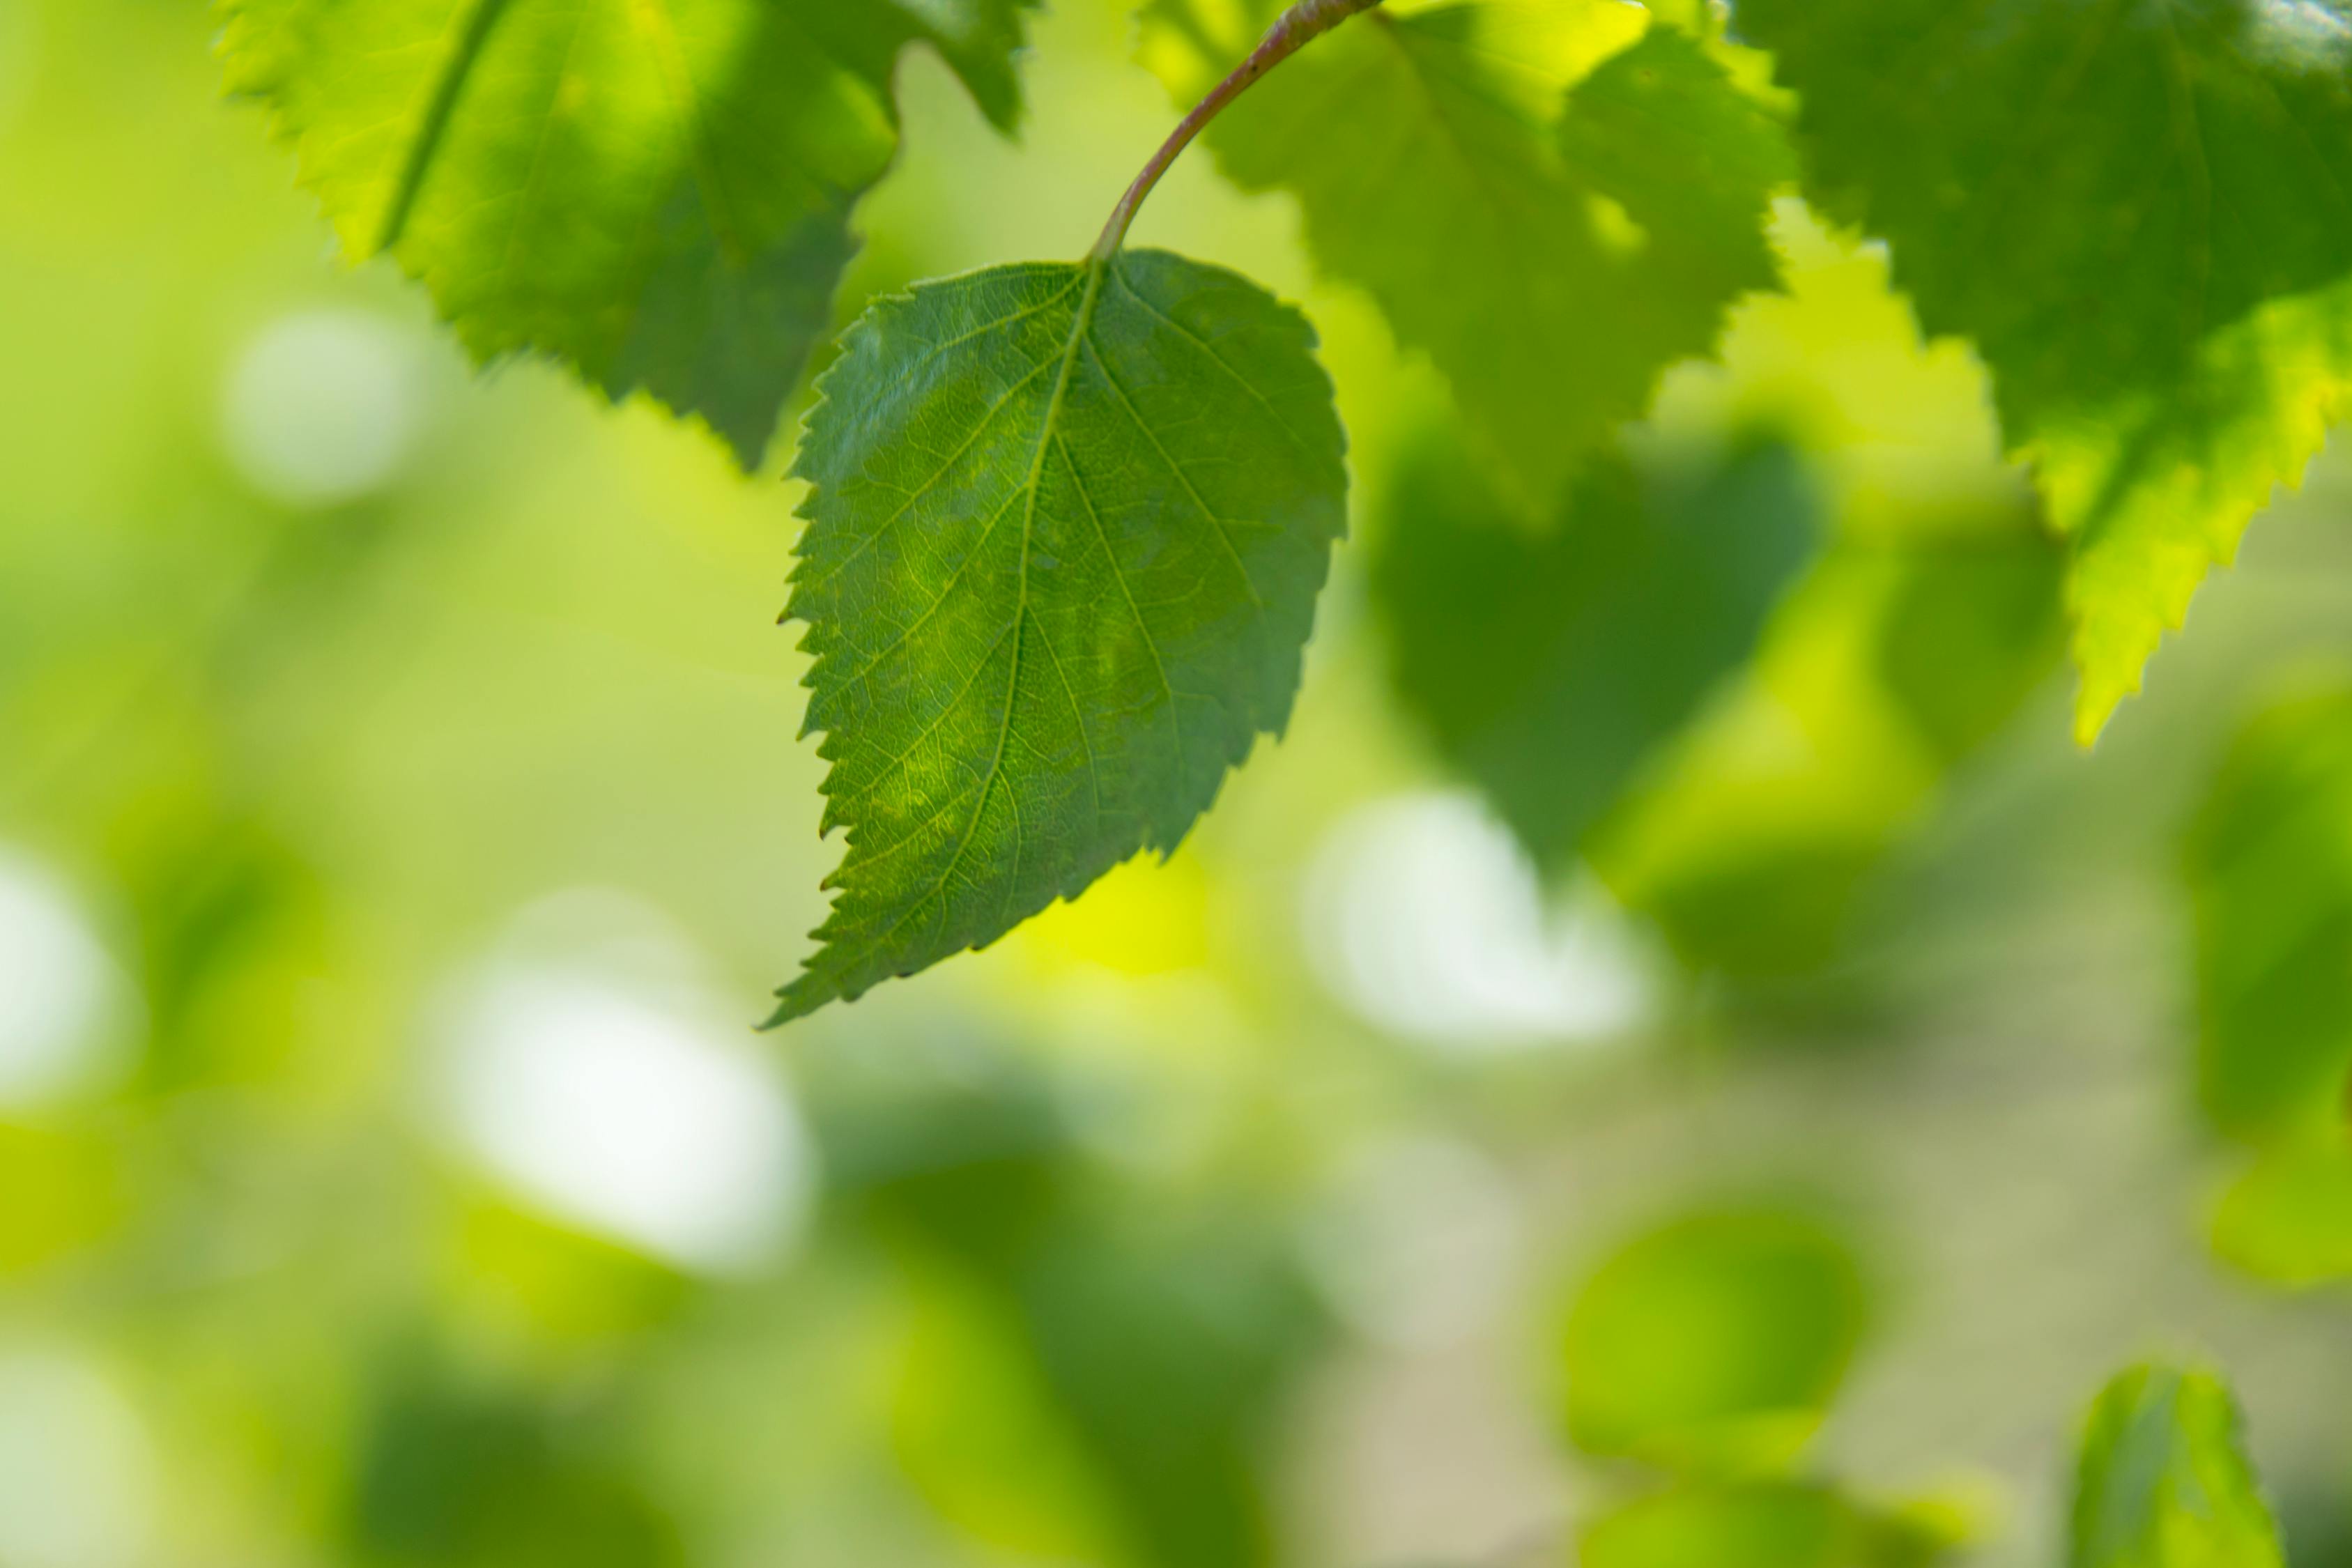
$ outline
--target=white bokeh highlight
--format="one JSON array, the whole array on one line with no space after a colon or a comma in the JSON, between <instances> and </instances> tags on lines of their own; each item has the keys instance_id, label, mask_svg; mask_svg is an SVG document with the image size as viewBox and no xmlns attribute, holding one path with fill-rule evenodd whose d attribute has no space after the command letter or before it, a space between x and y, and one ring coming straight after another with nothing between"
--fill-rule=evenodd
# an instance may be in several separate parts
<instances>
[{"instance_id":1,"label":"white bokeh highlight","mask_svg":"<svg viewBox=\"0 0 2352 1568\"><path fill-rule=\"evenodd\" d=\"M682 939L646 938L660 917L644 910L638 935L548 952L547 931L578 927L580 914L626 908L612 895L569 895L519 920L516 937L453 992L440 1011L437 1101L445 1130L495 1179L551 1216L688 1270L724 1275L752 1270L777 1260L799 1236L814 1197L813 1150L781 1072L746 1026L719 1024L706 991L677 977L690 963Z\"/></svg>"},{"instance_id":2,"label":"white bokeh highlight","mask_svg":"<svg viewBox=\"0 0 2352 1568\"><path fill-rule=\"evenodd\" d=\"M313 308L282 316L265 326L239 353L224 388L220 429L223 450L238 475L257 491L285 505L312 510L344 503L380 492L398 478L416 447L424 406L425 356L417 336L364 310Z\"/></svg>"},{"instance_id":3,"label":"white bokeh highlight","mask_svg":"<svg viewBox=\"0 0 2352 1568\"><path fill-rule=\"evenodd\" d=\"M1435 1137L1413 1137L1375 1144L1351 1161L1310 1219L1301 1243L1309 1272L1339 1317L1363 1339L1395 1351L1433 1351L1464 1342L1488 1327L1515 1294L1522 1269L1524 1230L1518 1201L1504 1172L1470 1144Z\"/></svg>"},{"instance_id":4,"label":"white bokeh highlight","mask_svg":"<svg viewBox=\"0 0 2352 1568\"><path fill-rule=\"evenodd\" d=\"M129 1568L148 1559L152 1536L157 1488L152 1443L139 1414L103 1372L78 1355L55 1349L0 1349L0 1563L9 1568Z\"/></svg>"},{"instance_id":5,"label":"white bokeh highlight","mask_svg":"<svg viewBox=\"0 0 2352 1568\"><path fill-rule=\"evenodd\" d=\"M137 1007L130 982L102 942L84 909L64 879L33 858L0 844L0 1110L37 1109L104 1089L117 1080L124 1068Z\"/></svg>"},{"instance_id":6,"label":"white bokeh highlight","mask_svg":"<svg viewBox=\"0 0 2352 1568\"><path fill-rule=\"evenodd\" d=\"M1360 809L1337 825L1319 849L1308 879L1305 910L1307 946L1318 975L1334 996L1369 1025L1443 1052L1473 1053L1621 1038L1643 1025L1654 1008L1653 965L1639 941L1597 888L1580 884L1555 911L1548 911L1537 872L1510 834L1468 795L1444 793L1396 796Z\"/></svg>"}]
</instances>

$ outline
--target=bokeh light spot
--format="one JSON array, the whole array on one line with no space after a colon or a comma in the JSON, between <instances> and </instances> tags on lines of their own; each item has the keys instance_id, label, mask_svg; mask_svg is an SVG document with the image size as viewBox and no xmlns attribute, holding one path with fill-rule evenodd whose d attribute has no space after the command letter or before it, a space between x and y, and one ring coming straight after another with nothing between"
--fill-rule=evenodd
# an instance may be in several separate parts
<instances>
[{"instance_id":1,"label":"bokeh light spot","mask_svg":"<svg viewBox=\"0 0 2352 1568\"><path fill-rule=\"evenodd\" d=\"M812 1146L786 1086L749 1031L717 1025L687 988L630 976L625 966L514 952L495 959L457 992L444 1017L443 1096L453 1130L469 1152L520 1194L564 1221L692 1271L725 1274L752 1269L777 1258L798 1235L814 1195ZM536 915L518 924L545 925Z\"/></svg>"},{"instance_id":2,"label":"bokeh light spot","mask_svg":"<svg viewBox=\"0 0 2352 1568\"><path fill-rule=\"evenodd\" d=\"M1436 1350L1467 1340L1489 1323L1517 1286L1524 1237L1518 1203L1506 1174L1479 1150L1464 1142L1435 1137L1412 1137L1377 1143L1352 1160L1308 1225L1304 1239L1305 1258L1314 1278L1340 1318L1369 1341L1398 1350Z\"/></svg>"},{"instance_id":3,"label":"bokeh light spot","mask_svg":"<svg viewBox=\"0 0 2352 1568\"><path fill-rule=\"evenodd\" d=\"M1328 989L1359 1016L1380 1028L1441 1049L1478 1052L1625 1036L1648 1017L1653 999L1649 967L1636 938L1596 888L1577 888L1559 912L1548 916L1537 873L1511 836L1471 796L1450 793L1407 795L1376 803L1340 821L1322 847L1309 879L1306 913L1308 951Z\"/></svg>"},{"instance_id":4,"label":"bokeh light spot","mask_svg":"<svg viewBox=\"0 0 2352 1568\"><path fill-rule=\"evenodd\" d=\"M0 1351L0 1562L11 1568L124 1568L144 1557L151 1531L155 1489L148 1436L137 1414L104 1374L78 1357L49 1350Z\"/></svg>"},{"instance_id":5,"label":"bokeh light spot","mask_svg":"<svg viewBox=\"0 0 2352 1568\"><path fill-rule=\"evenodd\" d=\"M118 1071L126 1020L134 1009L127 982L67 886L39 865L0 846L0 1109L36 1107L103 1086Z\"/></svg>"},{"instance_id":6,"label":"bokeh light spot","mask_svg":"<svg viewBox=\"0 0 2352 1568\"><path fill-rule=\"evenodd\" d=\"M222 445L237 473L258 492L290 507L320 508L357 500L383 489L397 477L414 449L420 425L423 368L421 349L412 335L370 313L344 309L320 309L290 313L269 323L245 347L229 374L221 412Z\"/></svg>"}]
</instances>

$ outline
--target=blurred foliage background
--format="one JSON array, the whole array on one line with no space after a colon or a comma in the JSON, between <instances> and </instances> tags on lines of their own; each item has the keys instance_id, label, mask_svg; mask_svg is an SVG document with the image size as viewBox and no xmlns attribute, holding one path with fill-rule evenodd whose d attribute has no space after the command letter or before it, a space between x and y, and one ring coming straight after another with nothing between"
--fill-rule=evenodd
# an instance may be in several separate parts
<instances>
[{"instance_id":1,"label":"blurred foliage background","mask_svg":"<svg viewBox=\"0 0 2352 1568\"><path fill-rule=\"evenodd\" d=\"M1286 198L1234 195L1205 158L1181 163L1138 228L1300 299L1323 333L1352 440L1356 506L1290 737L1256 756L1171 864L1131 867L992 950L771 1037L750 1029L822 912L817 757L798 741L800 656L774 622L796 526L780 466L746 483L707 433L592 398L527 363L478 380L386 267L341 270L251 110L223 103L197 0L0 0L0 1564L16 1568L312 1564L1331 1567L2054 1562L2078 1410L2119 1361L2200 1346L2237 1376L2297 1564L2352 1563L2352 1372L2339 1280L2352 1271L2352 1164L2341 1108L2352 1021L2352 471L2329 459L2197 606L2197 630L2089 756L2068 742L2053 559L1964 348L1922 342L1883 260L1784 199L1775 223L1790 292L1740 306L1717 363L1676 370L1584 515L1664 518L1666 542L1589 567L1481 512L1435 383L1359 296L1312 277ZM1025 134L1003 142L934 58L904 66L907 153L873 203L844 313L874 290L1010 257L1076 252L1171 117L1116 0L1061 0L1037 26ZM1449 626L1507 616L1528 584L1560 585L1509 623L1527 680L1484 713L1450 701ZM1749 632L1694 664L1674 625L1693 550ZM1532 774L1488 806L1459 777Z\"/></svg>"}]
</instances>

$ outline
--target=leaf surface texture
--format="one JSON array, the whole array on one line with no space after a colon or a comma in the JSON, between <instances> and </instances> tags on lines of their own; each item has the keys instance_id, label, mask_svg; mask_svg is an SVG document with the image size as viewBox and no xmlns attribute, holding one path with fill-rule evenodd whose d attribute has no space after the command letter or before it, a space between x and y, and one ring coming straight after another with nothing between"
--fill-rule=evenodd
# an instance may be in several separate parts
<instances>
[{"instance_id":1,"label":"leaf surface texture","mask_svg":"<svg viewBox=\"0 0 2352 1568\"><path fill-rule=\"evenodd\" d=\"M788 615L809 624L809 729L825 731L827 826L848 829L837 900L806 973L785 990L779 1022L992 939L1142 849L1171 853L1260 734L1286 722L1331 546L1345 528L1344 440L1305 320L1239 276L1160 252L1126 252L1108 263L1014 265L925 285L872 308L824 381L796 471L813 485Z\"/></svg>"}]
</instances>

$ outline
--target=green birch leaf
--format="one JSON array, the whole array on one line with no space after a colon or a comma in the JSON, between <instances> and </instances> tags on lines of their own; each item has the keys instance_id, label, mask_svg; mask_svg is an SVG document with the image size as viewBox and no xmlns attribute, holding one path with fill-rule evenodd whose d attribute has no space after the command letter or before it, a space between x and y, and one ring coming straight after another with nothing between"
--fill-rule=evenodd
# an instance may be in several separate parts
<instances>
[{"instance_id":1,"label":"green birch leaf","mask_svg":"<svg viewBox=\"0 0 2352 1568\"><path fill-rule=\"evenodd\" d=\"M1774 284L1777 269L1763 228L1770 190L1794 174L1778 125L1737 88L1705 47L1611 0L1454 0L1384 5L1285 65L1213 121L1204 135L1223 171L1246 190L1288 189L1301 203L1309 247L1323 271L1368 289L1403 344L1424 353L1451 381L1457 402L1498 464L1498 479L1521 509L1546 511L1583 455L1613 426L1640 415L1667 364L1710 350L1733 298ZM1188 105L1244 56L1278 8L1276 0L1154 0L1143 11L1143 59Z\"/></svg>"},{"instance_id":2,"label":"green birch leaf","mask_svg":"<svg viewBox=\"0 0 2352 1568\"><path fill-rule=\"evenodd\" d=\"M1778 441L1753 439L1712 464L1647 477L1612 450L1579 476L1554 527L1539 534L1519 527L1460 445L1433 431L1406 455L1391 481L1380 548L1371 563L1372 590L1391 629L1395 685L1449 762L1477 784L1541 867L1560 869L1648 755L1696 714L1707 694L1754 651L1770 611L1808 555L1821 508L1795 452Z\"/></svg>"},{"instance_id":3,"label":"green birch leaf","mask_svg":"<svg viewBox=\"0 0 2352 1568\"><path fill-rule=\"evenodd\" d=\"M805 973L783 991L779 1023L990 941L1144 848L1171 853L1259 734L1286 725L1318 593L1345 520L1344 439L1306 321L1236 274L1149 250L1098 263L1007 265L931 284L871 308L823 381L795 472L813 484L788 616L808 623L810 730L825 731L827 828L847 827L837 899Z\"/></svg>"},{"instance_id":4,"label":"green birch leaf","mask_svg":"<svg viewBox=\"0 0 2352 1568\"><path fill-rule=\"evenodd\" d=\"M903 45L927 39L960 71L992 120L1009 127L1020 103L1010 62L1030 0L225 0L224 47L230 90L262 100L351 258L388 252L422 282L478 361L527 353L555 356L616 401L636 389L709 424L748 468L760 461L812 347L827 332L835 287L855 248L850 211L892 161L898 141L889 74Z\"/></svg>"},{"instance_id":5,"label":"green birch leaf","mask_svg":"<svg viewBox=\"0 0 2352 1568\"><path fill-rule=\"evenodd\" d=\"M1775 51L1781 82L1799 90L1810 190L1834 215L1887 240L1927 331L1972 337L1988 361L2009 445L2037 469L2054 521L2075 552L2069 588L2084 739L2095 737L2211 566L2229 560L2250 517L2306 466L2352 371L2352 81L2344 69L2352 31L2336 0L2294 6L2216 0L1741 0L1736 24L1744 37Z\"/></svg>"},{"instance_id":6,"label":"green birch leaf","mask_svg":"<svg viewBox=\"0 0 2352 1568\"><path fill-rule=\"evenodd\" d=\"M2073 1512L2069 1568L2282 1568L2284 1561L2273 1521L2246 1453L2236 1405L2224 1383L2208 1372L2146 1364L2126 1371L2106 1386L2092 1407L2082 1445Z\"/></svg>"}]
</instances>

